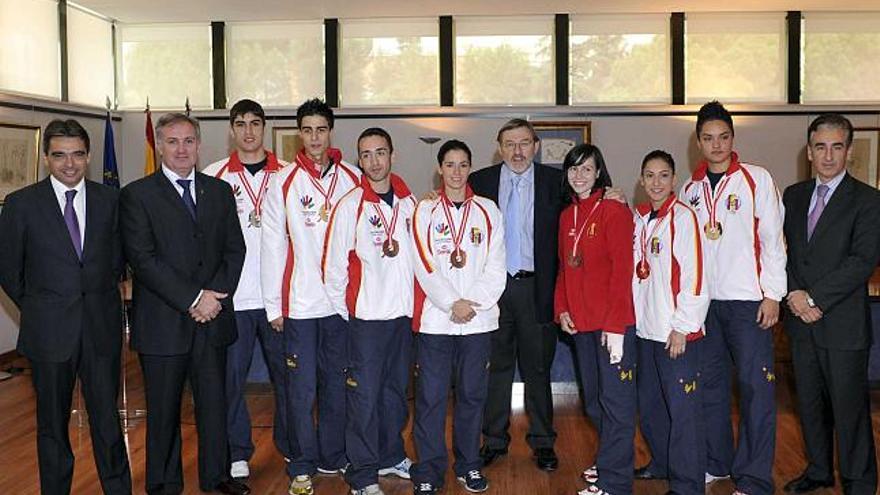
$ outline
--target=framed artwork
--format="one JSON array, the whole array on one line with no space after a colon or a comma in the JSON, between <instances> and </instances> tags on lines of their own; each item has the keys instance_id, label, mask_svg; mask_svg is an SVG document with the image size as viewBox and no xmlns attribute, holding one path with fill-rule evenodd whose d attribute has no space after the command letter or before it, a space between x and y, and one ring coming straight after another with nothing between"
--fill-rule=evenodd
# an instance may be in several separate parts
<instances>
[{"instance_id":1,"label":"framed artwork","mask_svg":"<svg viewBox=\"0 0 880 495\"><path fill-rule=\"evenodd\" d=\"M292 163L295 159L296 154L302 146L302 141L298 127L273 127L273 151L278 159L282 160L288 163Z\"/></svg>"},{"instance_id":2,"label":"framed artwork","mask_svg":"<svg viewBox=\"0 0 880 495\"><path fill-rule=\"evenodd\" d=\"M40 127L0 123L0 204L4 203L7 195L26 186L36 182L38 174L39 159Z\"/></svg>"},{"instance_id":3,"label":"framed artwork","mask_svg":"<svg viewBox=\"0 0 880 495\"><path fill-rule=\"evenodd\" d=\"M852 160L848 165L848 170L851 175L861 181L874 187L878 187L878 162L880 162L880 128L856 128L854 131L852 147Z\"/></svg>"},{"instance_id":4,"label":"framed artwork","mask_svg":"<svg viewBox=\"0 0 880 495\"><path fill-rule=\"evenodd\" d=\"M580 144L591 142L591 122L587 121L533 121L532 123L541 141L538 159L540 163L561 168L565 156L570 149Z\"/></svg>"}]
</instances>

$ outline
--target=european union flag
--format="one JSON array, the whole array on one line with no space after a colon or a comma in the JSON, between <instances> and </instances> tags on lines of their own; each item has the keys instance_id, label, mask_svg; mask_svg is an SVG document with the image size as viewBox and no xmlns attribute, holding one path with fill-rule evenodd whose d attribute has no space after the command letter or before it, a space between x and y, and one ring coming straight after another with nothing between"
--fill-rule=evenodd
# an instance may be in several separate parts
<instances>
[{"instance_id":1,"label":"european union flag","mask_svg":"<svg viewBox=\"0 0 880 495\"><path fill-rule=\"evenodd\" d=\"M120 187L117 163L116 159L113 129L112 129L110 112L108 110L105 122L104 144L103 165L103 184L118 188Z\"/></svg>"}]
</instances>

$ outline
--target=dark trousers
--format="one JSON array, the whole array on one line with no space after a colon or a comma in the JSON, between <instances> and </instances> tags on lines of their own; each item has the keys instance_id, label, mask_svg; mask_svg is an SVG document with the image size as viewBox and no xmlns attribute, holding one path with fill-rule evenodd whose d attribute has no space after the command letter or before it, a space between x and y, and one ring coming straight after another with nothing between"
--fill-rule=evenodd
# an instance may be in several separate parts
<instances>
[{"instance_id":1,"label":"dark trousers","mask_svg":"<svg viewBox=\"0 0 880 495\"><path fill-rule=\"evenodd\" d=\"M198 460L199 486L204 491L210 491L219 483L229 478L228 472L229 462L226 422L225 374L226 348L212 345L204 329L194 331L193 343L189 353L178 355L161 355L139 354L143 372L147 412L146 453L146 491L150 494L177 494L182 492L184 483L182 470L180 413L184 384L188 378L192 391L198 437Z\"/></svg>"},{"instance_id":2,"label":"dark trousers","mask_svg":"<svg viewBox=\"0 0 880 495\"><path fill-rule=\"evenodd\" d=\"M877 490L878 482L875 450L871 420L868 381L868 350L856 350L852 351L828 349L817 346L809 334L791 339L793 365L796 383L797 401L808 462L806 473L810 479L833 482L834 476L834 430L837 434L840 475L844 491L848 494L874 494Z\"/></svg>"},{"instance_id":3,"label":"dark trousers","mask_svg":"<svg viewBox=\"0 0 880 495\"><path fill-rule=\"evenodd\" d=\"M500 314L498 331L492 332L489 389L483 421L484 443L492 449L506 449L511 439L508 431L510 424L512 386L515 370L518 364L525 390L525 409L529 419L529 429L526 439L532 449L553 447L556 435L553 425L553 411L550 374L557 342L557 327L553 324L537 323L535 313L535 278L515 279L508 276L506 288L499 302Z\"/></svg>"},{"instance_id":4,"label":"dark trousers","mask_svg":"<svg viewBox=\"0 0 880 495\"><path fill-rule=\"evenodd\" d=\"M378 482L377 469L395 466L406 457L402 432L407 422L408 410L406 399L406 388L409 381L413 338L410 318L403 317L392 320L384 321L368 321L352 318L349 323L349 362L347 383L347 395L346 452L350 465L345 477L353 489L361 489Z\"/></svg>"},{"instance_id":5,"label":"dark trousers","mask_svg":"<svg viewBox=\"0 0 880 495\"><path fill-rule=\"evenodd\" d=\"M674 359L670 358L665 343L637 338L639 371L637 383L641 431L650 450L652 459L648 467L650 472L669 480L669 490L677 494L688 494L701 495L705 493L705 473L706 467L704 430L701 424L701 385L699 381L699 363L700 341L688 342L684 354Z\"/></svg>"},{"instance_id":6,"label":"dark trousers","mask_svg":"<svg viewBox=\"0 0 880 495\"><path fill-rule=\"evenodd\" d=\"M455 385L455 400L453 414L453 451L455 458L453 469L457 476L465 476L469 471L481 468L482 462L479 454L482 417L487 391L491 338L489 332L470 335L447 335L419 334L416 339L416 395L414 433L414 440L419 460L411 470L413 484L430 483L437 487L442 487L448 465L448 457L446 445L446 412L451 379Z\"/></svg>"},{"instance_id":7,"label":"dark trousers","mask_svg":"<svg viewBox=\"0 0 880 495\"><path fill-rule=\"evenodd\" d=\"M583 332L574 335L577 357L583 382L585 407L589 416L590 412L587 396L597 394L600 409L599 446L596 462L599 478L598 487L615 495L627 495L632 494L634 462L634 441L637 405L636 377L637 373L637 353L635 339L635 329L631 327L626 330L624 341L624 354L621 362L610 365L610 357L607 351L601 344L601 331ZM588 390L587 380L590 373L595 373L595 368L599 368L596 391Z\"/></svg>"},{"instance_id":8,"label":"dark trousers","mask_svg":"<svg viewBox=\"0 0 880 495\"><path fill-rule=\"evenodd\" d=\"M37 444L41 493L48 495L64 495L70 493L74 464L74 458L69 438L69 424L72 398L76 377L80 377L88 418L95 462L104 494L131 494L131 478L125 442L121 431L116 401L119 387L120 369L120 355L118 351L108 355L98 354L87 337L84 335L79 347L68 361L60 362L31 361L33 385L36 393L37 427ZM7 452L14 458L17 454L13 452Z\"/></svg>"},{"instance_id":9,"label":"dark trousers","mask_svg":"<svg viewBox=\"0 0 880 495\"><path fill-rule=\"evenodd\" d=\"M318 466L327 469L338 469L346 466L345 447L346 405L345 372L347 365L347 322L337 315L313 319L284 319L284 344L286 367L284 377L285 397L289 397L286 414L288 428L289 444L298 446L287 467L288 474L292 477L305 474L314 474ZM312 413L317 402L317 427Z\"/></svg>"},{"instance_id":10,"label":"dark trousers","mask_svg":"<svg viewBox=\"0 0 880 495\"><path fill-rule=\"evenodd\" d=\"M259 340L274 391L275 411L273 422L273 437L277 450L286 458L291 458L293 450L289 447L285 413L286 407L286 399L281 379L286 371L282 333L273 331L267 320L265 309L236 311L235 315L238 332L238 339L227 348L226 393L228 405L227 416L230 456L231 462L250 459L254 452L254 447L251 434L251 422L245 399L244 392L252 360L255 341Z\"/></svg>"},{"instance_id":11,"label":"dark trousers","mask_svg":"<svg viewBox=\"0 0 880 495\"><path fill-rule=\"evenodd\" d=\"M759 301L722 301L712 300L706 322L706 337L702 339L701 361L703 392L703 414L707 444L707 471L714 475L731 475L738 489L752 495L764 495L774 493L772 474L775 446L776 421L775 382L772 331L760 328L756 322ZM730 404L732 366L735 366L738 386L740 418L738 444L734 451Z\"/></svg>"}]
</instances>

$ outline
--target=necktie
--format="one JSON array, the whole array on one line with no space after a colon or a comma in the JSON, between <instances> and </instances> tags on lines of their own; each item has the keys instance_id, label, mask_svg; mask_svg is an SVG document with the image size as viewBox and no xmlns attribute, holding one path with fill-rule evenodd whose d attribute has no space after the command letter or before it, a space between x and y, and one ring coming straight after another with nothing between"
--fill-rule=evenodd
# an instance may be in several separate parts
<instances>
[{"instance_id":1,"label":"necktie","mask_svg":"<svg viewBox=\"0 0 880 495\"><path fill-rule=\"evenodd\" d=\"M77 193L77 190L69 190L65 192L66 201L63 214L66 226L77 255L80 260L82 259L82 250L81 237L78 219L73 204L74 198Z\"/></svg>"},{"instance_id":2,"label":"necktie","mask_svg":"<svg viewBox=\"0 0 880 495\"><path fill-rule=\"evenodd\" d=\"M521 230L520 223L520 200L518 190L522 177L515 174L512 178L510 191L506 206L504 218L505 224L505 241L507 270L509 274L514 275L519 271L521 266L520 237Z\"/></svg>"},{"instance_id":3,"label":"necktie","mask_svg":"<svg viewBox=\"0 0 880 495\"><path fill-rule=\"evenodd\" d=\"M176 183L177 182L183 190L182 199L184 204L190 213L191 217L196 221L196 206L192 195L189 186L192 181L188 179L177 179Z\"/></svg>"},{"instance_id":4,"label":"necktie","mask_svg":"<svg viewBox=\"0 0 880 495\"><path fill-rule=\"evenodd\" d=\"M822 184L818 186L816 190L817 198L813 209L808 216L808 224L807 229L808 241L811 238L818 221L822 214L826 205L825 198L829 190L827 185Z\"/></svg>"}]
</instances>

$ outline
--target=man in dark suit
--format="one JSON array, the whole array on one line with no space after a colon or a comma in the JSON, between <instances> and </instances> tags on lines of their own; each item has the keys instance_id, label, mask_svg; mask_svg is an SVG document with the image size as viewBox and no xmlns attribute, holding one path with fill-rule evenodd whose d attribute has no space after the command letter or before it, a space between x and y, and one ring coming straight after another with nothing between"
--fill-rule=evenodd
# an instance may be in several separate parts
<instances>
[{"instance_id":1,"label":"man in dark suit","mask_svg":"<svg viewBox=\"0 0 880 495\"><path fill-rule=\"evenodd\" d=\"M840 475L844 494L875 494L877 487L877 473L868 388L868 359L872 330L867 284L880 258L880 192L852 177L845 169L851 153L853 128L848 119L836 114L823 114L809 125L807 154L817 177L786 188L783 199L786 211L784 228L788 249L788 314L784 324L790 338L798 405L808 464L803 474L785 485L786 492L802 493L834 485L833 438L837 430Z\"/></svg>"},{"instance_id":2,"label":"man in dark suit","mask_svg":"<svg viewBox=\"0 0 880 495\"><path fill-rule=\"evenodd\" d=\"M162 158L162 169L125 187L120 197L120 213L125 253L134 273L132 320L132 347L139 352L143 371L147 406L146 489L149 494L179 494L183 489L181 454L180 411L184 382L189 379L194 400L198 437L199 486L202 490L233 494L249 494L248 486L230 478L226 420L225 377L226 347L237 338L232 295L238 283L245 255L245 246L238 220L233 192L227 183L195 171L200 143L199 122L183 114L171 113L160 118L156 126L157 147Z\"/></svg>"},{"instance_id":3,"label":"man in dark suit","mask_svg":"<svg viewBox=\"0 0 880 495\"><path fill-rule=\"evenodd\" d=\"M7 196L0 218L0 284L22 313L17 350L30 360L37 405L37 441L41 492L45 494L70 494L74 460L68 434L72 395L77 375L81 380L88 416L95 460L104 494L131 494L131 476L116 405L119 382L123 323L119 282L123 264L118 225L117 190L83 179L89 163L89 135L76 120L54 120L45 128L42 146L49 177Z\"/></svg>"},{"instance_id":4,"label":"man in dark suit","mask_svg":"<svg viewBox=\"0 0 880 495\"><path fill-rule=\"evenodd\" d=\"M557 235L558 219L561 208L561 171L533 162L541 144L532 125L524 119L512 119L503 125L497 134L498 150L504 162L473 172L468 180L475 193L490 198L498 204L504 217L507 267L508 274L506 288L499 302L500 309L499 330L492 334L489 392L483 419L484 443L480 453L485 466L508 452L512 383L517 362L525 385L525 407L531 423L526 439L533 451L535 463L541 470L552 471L558 467L558 460L553 448L556 436L554 428L550 375L557 339L557 329L553 321L553 298L557 268Z\"/></svg>"}]
</instances>

